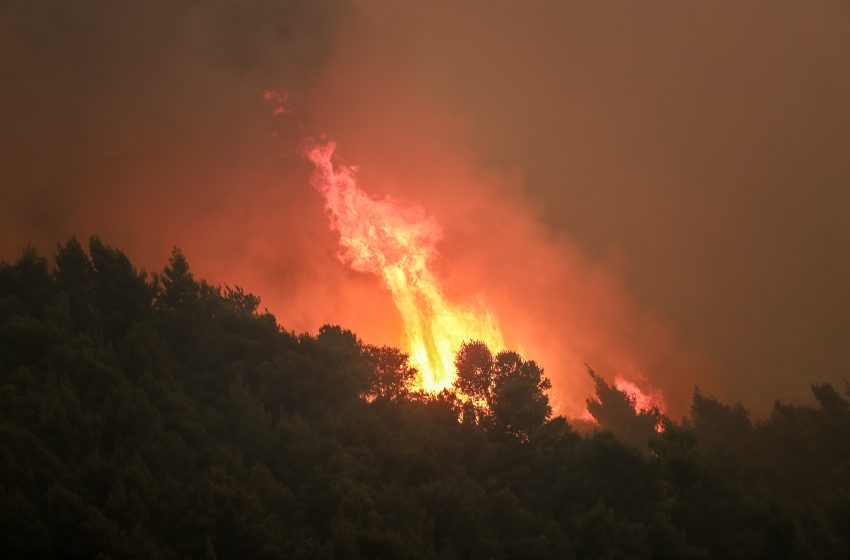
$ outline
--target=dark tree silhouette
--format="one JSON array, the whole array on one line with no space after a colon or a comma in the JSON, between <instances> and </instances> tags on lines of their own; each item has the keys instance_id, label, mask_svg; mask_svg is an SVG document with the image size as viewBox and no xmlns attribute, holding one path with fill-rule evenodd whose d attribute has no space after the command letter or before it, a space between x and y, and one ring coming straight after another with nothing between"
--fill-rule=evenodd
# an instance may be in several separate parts
<instances>
[{"instance_id":1,"label":"dark tree silhouette","mask_svg":"<svg viewBox=\"0 0 850 560\"><path fill-rule=\"evenodd\" d=\"M175 248L172 253L169 263L164 269L163 274L159 279L161 283L161 288L157 298L157 303L162 309L179 310L187 310L198 303L199 287L189 269L189 265L181 251Z\"/></svg>"},{"instance_id":2,"label":"dark tree silhouette","mask_svg":"<svg viewBox=\"0 0 850 560\"><path fill-rule=\"evenodd\" d=\"M492 353L485 343L480 341L470 341L462 344L455 358L456 378L455 385L462 394L482 403L489 403L494 375L494 359Z\"/></svg>"},{"instance_id":3,"label":"dark tree silhouette","mask_svg":"<svg viewBox=\"0 0 850 560\"><path fill-rule=\"evenodd\" d=\"M407 396L409 389L417 374L417 370L409 364L407 355L396 348L385 346L380 347L372 346L365 346L364 350L369 359L371 376L368 396L372 398L379 398L397 400Z\"/></svg>"},{"instance_id":4,"label":"dark tree silhouette","mask_svg":"<svg viewBox=\"0 0 850 560\"><path fill-rule=\"evenodd\" d=\"M656 407L650 410L636 410L634 397L611 386L588 366L588 373L595 382L596 396L587 400L587 409L600 426L609 431L624 441L639 448L646 448L650 440L655 433L662 416Z\"/></svg>"},{"instance_id":5,"label":"dark tree silhouette","mask_svg":"<svg viewBox=\"0 0 850 560\"><path fill-rule=\"evenodd\" d=\"M541 427L551 414L547 392L551 387L550 380L543 375L543 370L533 361L525 361L515 352L500 352L496 357L494 363L494 377L490 405L495 421L507 431L513 434L526 436Z\"/></svg>"},{"instance_id":6,"label":"dark tree silhouette","mask_svg":"<svg viewBox=\"0 0 850 560\"><path fill-rule=\"evenodd\" d=\"M464 418L475 418L478 422L492 425L499 430L526 439L530 433L540 428L551 415L551 410L546 392L551 386L550 382L543 374L543 370L533 361L526 361L517 353L504 350L494 357L489 348L482 341L472 341L462 344L455 361L457 378L455 385L460 392L471 400L464 413Z\"/></svg>"},{"instance_id":7,"label":"dark tree silhouette","mask_svg":"<svg viewBox=\"0 0 850 560\"><path fill-rule=\"evenodd\" d=\"M367 345L343 327L326 325L313 335L284 331L251 293L195 279L184 256L176 249L162 273L150 276L136 269L124 254L93 237L86 249L73 238L57 248L54 267L29 249L14 263L0 262L0 549L4 558L497 558L772 558L848 558L850 546L850 397L827 384L813 384L817 407L777 403L769 418L753 420L741 405L729 406L696 390L689 418L677 423L653 411L635 412L632 400L591 371L597 393L587 406L598 422L597 429L580 437L564 417L551 417L543 368L511 351L494 354L481 342L465 343L457 357L458 390L432 395L407 390L415 372L399 349Z\"/></svg>"}]
</instances>

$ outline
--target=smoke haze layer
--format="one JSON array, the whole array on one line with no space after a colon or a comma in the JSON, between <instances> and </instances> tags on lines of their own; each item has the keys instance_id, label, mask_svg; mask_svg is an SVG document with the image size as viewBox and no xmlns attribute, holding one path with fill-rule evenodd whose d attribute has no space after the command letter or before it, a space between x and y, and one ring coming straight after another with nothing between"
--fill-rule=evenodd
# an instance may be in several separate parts
<instances>
[{"instance_id":1,"label":"smoke haze layer","mask_svg":"<svg viewBox=\"0 0 850 560\"><path fill-rule=\"evenodd\" d=\"M0 255L9 259L27 242L48 251L67 236L98 234L150 268L160 268L173 244L183 248L197 274L218 282L236 282L259 294L287 329L314 330L324 322L342 322L369 341L398 344L402 328L390 296L375 278L351 270L337 258L338 240L309 181L310 166L297 155L300 139L325 133L339 142L341 158L359 166L363 189L418 205L444 228L435 265L452 297L488 305L497 312L508 343L541 362L553 380L555 401L565 412L577 413L590 388L583 362L612 378L617 372L665 391L672 413L682 412L694 384L726 400L740 399L762 413L776 395L792 401L804 397L812 380L841 381L850 366L850 279L848 201L850 10L846 3L714 3L701 7L665 2L648 7L621 2L604 6L541 2L525 8L495 3L339 2L154 2L100 1L78 6L46 1L0 3L1 90ZM262 93L286 89L295 109L275 118Z\"/></svg>"}]
</instances>

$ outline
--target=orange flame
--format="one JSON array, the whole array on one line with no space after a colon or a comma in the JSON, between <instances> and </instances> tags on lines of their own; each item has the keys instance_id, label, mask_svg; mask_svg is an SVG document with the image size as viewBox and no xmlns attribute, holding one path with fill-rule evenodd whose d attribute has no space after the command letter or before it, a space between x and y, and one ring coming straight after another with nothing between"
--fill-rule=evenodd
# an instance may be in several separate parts
<instances>
[{"instance_id":1,"label":"orange flame","mask_svg":"<svg viewBox=\"0 0 850 560\"><path fill-rule=\"evenodd\" d=\"M441 232L439 225L419 208L406 206L388 198L379 199L369 195L356 185L356 166L334 165L332 159L336 146L333 142L309 146L305 153L315 167L311 183L324 196L333 229L339 232L343 251L341 258L355 270L379 275L389 289L403 321L406 348L412 364L420 372L416 388L435 393L450 386L455 382L454 357L462 342L473 339L481 340L494 349L504 348L503 339L496 320L489 312L449 301L430 267Z\"/></svg>"},{"instance_id":2,"label":"orange flame","mask_svg":"<svg viewBox=\"0 0 850 560\"><path fill-rule=\"evenodd\" d=\"M635 411L648 411L656 407L662 414L666 410L663 395L660 390L654 390L648 393L643 392L636 384L619 375L615 375L614 384L617 390L624 393L633 399Z\"/></svg>"}]
</instances>

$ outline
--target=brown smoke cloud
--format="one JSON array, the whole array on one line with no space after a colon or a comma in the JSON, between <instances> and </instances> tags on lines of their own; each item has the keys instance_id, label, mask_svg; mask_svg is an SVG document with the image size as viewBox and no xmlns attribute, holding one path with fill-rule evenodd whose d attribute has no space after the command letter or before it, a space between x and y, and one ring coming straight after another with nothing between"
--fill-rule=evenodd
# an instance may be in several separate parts
<instances>
[{"instance_id":1,"label":"brown smoke cloud","mask_svg":"<svg viewBox=\"0 0 850 560\"><path fill-rule=\"evenodd\" d=\"M842 148L850 131L848 60L848 7L838 2L802 7L793 2L687 7L672 2L646 6L539 2L524 8L509 3L327 2L101 2L72 7L61 2L0 3L0 46L4 54L0 169L0 255L10 258L28 241L47 250L69 235L99 234L151 269L160 267L173 244L182 247L197 273L216 282L236 282L259 294L287 329L314 330L324 322L341 322L369 341L397 343L401 328L391 300L376 278L351 271L337 259L337 240L328 227L320 196L309 188L309 166L296 155L300 138L324 133L339 141L341 157L360 166L362 187L420 205L445 228L437 268L453 298L479 300L496 310L509 343L541 362L554 381L556 401L565 412L576 413L589 389L583 362L612 377L616 372L663 389L675 414L682 413L694 384L725 399L740 399L762 412L773 398L800 399L812 379L841 380L850 364L850 262L845 257L850 235L845 214L850 166ZM288 90L294 113L275 117L261 96L268 89Z\"/></svg>"}]
</instances>

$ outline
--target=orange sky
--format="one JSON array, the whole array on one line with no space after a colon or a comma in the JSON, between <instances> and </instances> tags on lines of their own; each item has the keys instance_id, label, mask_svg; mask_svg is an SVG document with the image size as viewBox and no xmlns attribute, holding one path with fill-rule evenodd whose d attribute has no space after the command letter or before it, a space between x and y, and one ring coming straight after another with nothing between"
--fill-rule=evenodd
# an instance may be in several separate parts
<instances>
[{"instance_id":1,"label":"orange sky","mask_svg":"<svg viewBox=\"0 0 850 560\"><path fill-rule=\"evenodd\" d=\"M811 380L843 380L850 368L849 158L850 116L850 6L843 2L713 2L705 5L547 2L516 4L487 2L294 2L214 0L206 3L94 1L81 6L34 0L0 5L0 107L0 256L11 258L28 242L49 251L59 239L97 233L149 269L161 267L173 244L182 247L197 273L218 282L239 283L260 295L286 328L315 330L323 322L343 322L369 341L397 343L402 329L391 299L377 278L351 270L337 258L338 244L297 147L303 136L325 134L339 141L341 157L361 167L362 188L420 206L445 229L435 266L453 298L482 301L497 311L508 342L544 365L564 410L577 410L590 387L583 362L610 378L620 372L663 390L673 413L682 413L693 386L764 412L774 399L803 400ZM261 96L268 89L288 90L295 112L275 118Z\"/></svg>"}]
</instances>

